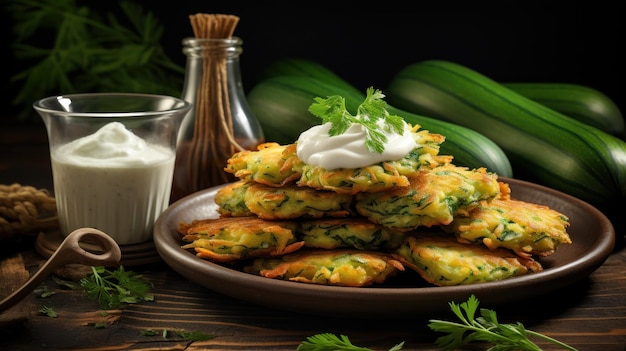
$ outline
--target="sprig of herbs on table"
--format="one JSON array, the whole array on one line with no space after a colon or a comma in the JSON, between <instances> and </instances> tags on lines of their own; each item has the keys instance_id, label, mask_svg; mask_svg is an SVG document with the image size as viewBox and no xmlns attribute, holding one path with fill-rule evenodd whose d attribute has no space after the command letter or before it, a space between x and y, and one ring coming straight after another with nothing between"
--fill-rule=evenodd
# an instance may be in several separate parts
<instances>
[{"instance_id":1,"label":"sprig of herbs on table","mask_svg":"<svg viewBox=\"0 0 626 351\"><path fill-rule=\"evenodd\" d=\"M101 309L111 309L116 308L125 303L137 303L143 301L154 301L154 296L149 292L152 287L150 283L144 280L140 274L132 271L126 271L123 266L119 266L116 270L110 270L103 267L91 267L92 272L80 280L80 284L83 288L87 296L98 303Z\"/></svg>"},{"instance_id":2,"label":"sprig of herbs on table","mask_svg":"<svg viewBox=\"0 0 626 351\"><path fill-rule=\"evenodd\" d=\"M53 307L45 305L41 305L38 311L39 313L40 314L45 315L52 318L56 318L58 317L58 313L55 311Z\"/></svg>"},{"instance_id":3,"label":"sprig of herbs on table","mask_svg":"<svg viewBox=\"0 0 626 351\"><path fill-rule=\"evenodd\" d=\"M428 325L432 330L446 334L435 341L436 345L447 351L456 350L475 342L493 343L489 351L541 351L540 347L529 339L533 337L555 344L564 350L577 351L573 347L545 335L527 329L520 323L500 323L494 310L479 308L479 300L472 294L467 301L460 304L450 301L449 306L460 322L456 322L433 319ZM126 271L122 265L115 270L110 270L103 267L91 267L92 272L80 280L80 284L84 289L88 297L97 301L101 309L109 309L118 307L124 303L136 303L142 301L153 301L154 297L149 291L153 286L143 279L141 275L131 271ZM346 335L339 336L329 333L321 333L309 337L296 347L298 351L374 351L368 348L354 345ZM215 337L211 334L174 330L175 334L189 340L206 340ZM41 309L40 313L46 313L50 316L56 316L56 312L46 307ZM389 351L398 351L403 349L404 341L392 347ZM142 333L148 336L158 335L154 330L147 330ZM162 337L166 338L170 330L163 330Z\"/></svg>"},{"instance_id":4,"label":"sprig of herbs on table","mask_svg":"<svg viewBox=\"0 0 626 351\"><path fill-rule=\"evenodd\" d=\"M492 351L541 351L541 348L529 339L530 336L548 341L561 347L565 350L576 351L575 348L542 334L527 329L520 323L510 324L498 322L496 311L482 308L479 310L480 316L477 315L479 300L472 294L467 301L460 304L449 302L450 306L455 315L459 318L460 322L453 322L441 320L430 320L429 327L435 331L447 333L436 340L436 345L447 351L455 350L474 342L485 342L494 344L488 349ZM345 334L338 338L335 334L322 333L308 338L298 346L297 351L330 351L334 350L355 351L373 351L373 350L353 345ZM394 346L390 351L402 350L403 343Z\"/></svg>"},{"instance_id":5,"label":"sprig of herbs on table","mask_svg":"<svg viewBox=\"0 0 626 351\"><path fill-rule=\"evenodd\" d=\"M91 273L80 279L78 285L62 281L57 282L59 283L77 289L81 288L91 300L96 301L101 309L105 310L119 307L123 304L127 304L138 303L144 301L154 301L154 296L149 292L154 285L143 279L142 275L135 272L125 270L123 265L112 271L101 266L97 267L91 266ZM164 338L175 335L189 341L203 341L211 339L215 337L215 335L199 331L189 331L181 329L164 329L159 332L152 329L147 329L140 332L145 336L153 336L160 335ZM55 318L59 316L52 307L46 306L40 306L39 313ZM98 328L103 327L103 324L98 323L93 325Z\"/></svg>"},{"instance_id":6,"label":"sprig of herbs on table","mask_svg":"<svg viewBox=\"0 0 626 351\"><path fill-rule=\"evenodd\" d=\"M112 3L82 2L75 0L15 0L6 2L4 10L12 16L13 30L11 52L14 56L17 72L11 79L12 83L18 83L16 96L11 97L15 106L22 109L17 118L22 120L34 116L31 106L34 98L41 98L51 95L81 92L106 92L117 91L166 94L176 96L181 94L185 69L169 58L164 51L160 42L164 29L156 17L133 1L127 0Z\"/></svg>"},{"instance_id":7,"label":"sprig of herbs on table","mask_svg":"<svg viewBox=\"0 0 626 351\"><path fill-rule=\"evenodd\" d=\"M331 123L331 127L329 131L329 136L336 136L345 133L352 124L358 124L364 126L366 133L366 140L365 144L368 150L372 153L382 153L384 150L384 144L387 140L386 136L380 129L390 131L402 135L404 131L403 117L389 114L387 110L387 103L383 100L385 96L380 90L369 87L366 91L366 97L363 103L360 104L357 110L357 114L353 116L347 109L344 97L337 95L330 96L326 98L316 97L313 104L309 108L309 112L322 119L323 123Z\"/></svg>"},{"instance_id":8,"label":"sprig of herbs on table","mask_svg":"<svg viewBox=\"0 0 626 351\"><path fill-rule=\"evenodd\" d=\"M115 308L125 303L137 303L143 301L153 301L154 297L149 291L153 286L149 282L145 281L141 275L132 271L126 271L123 266L119 266L116 270L110 270L103 267L91 267L92 273L86 276L80 280L80 284L89 298L98 302L100 308L105 309ZM167 338L170 334L174 334L186 340L195 341L202 341L211 339L215 337L214 335L198 331L176 330L163 329L160 333L163 338ZM154 336L159 334L154 329L143 330L141 335L148 336Z\"/></svg>"}]
</instances>

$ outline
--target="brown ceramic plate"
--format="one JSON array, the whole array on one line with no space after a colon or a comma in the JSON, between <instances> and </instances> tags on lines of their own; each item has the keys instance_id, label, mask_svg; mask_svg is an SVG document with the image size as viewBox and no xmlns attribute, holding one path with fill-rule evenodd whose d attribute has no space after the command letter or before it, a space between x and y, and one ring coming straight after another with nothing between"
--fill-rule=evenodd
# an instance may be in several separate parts
<instances>
[{"instance_id":1,"label":"brown ceramic plate","mask_svg":"<svg viewBox=\"0 0 626 351\"><path fill-rule=\"evenodd\" d=\"M271 279L249 274L196 257L194 252L181 249L180 237L176 231L179 221L190 222L195 219L218 217L214 197L219 187L204 190L181 199L170 206L159 218L154 228L154 240L157 251L165 262L178 273L199 285L234 298L273 308L313 314L353 317L404 316L449 310L449 301L463 302L473 293L485 305L515 302L564 287L587 276L603 264L612 251L615 241L614 229L610 221L593 206L561 192L535 184L514 179L500 178L509 184L514 198L548 206L568 216L570 220L569 233L573 243L559 246L556 253L545 259L539 259L545 269L541 272L495 282L449 287L437 287L424 284L419 275L405 272L382 285L358 288L317 285Z\"/></svg>"}]
</instances>

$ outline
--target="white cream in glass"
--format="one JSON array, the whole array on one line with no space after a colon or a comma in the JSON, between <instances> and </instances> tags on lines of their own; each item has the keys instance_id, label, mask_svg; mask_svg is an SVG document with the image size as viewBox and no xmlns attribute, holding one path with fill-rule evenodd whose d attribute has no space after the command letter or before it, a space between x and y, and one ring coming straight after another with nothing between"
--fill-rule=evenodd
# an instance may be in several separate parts
<instances>
[{"instance_id":1,"label":"white cream in glass","mask_svg":"<svg viewBox=\"0 0 626 351\"><path fill-rule=\"evenodd\" d=\"M187 102L173 97L145 94L95 93L51 97L37 101L33 106L44 120L48 133L55 196L61 231L65 236L77 228L89 227L98 229L108 234L120 245L135 244L151 240L153 227L157 218L169 205L176 151L177 134L181 123L190 106Z\"/></svg>"}]
</instances>

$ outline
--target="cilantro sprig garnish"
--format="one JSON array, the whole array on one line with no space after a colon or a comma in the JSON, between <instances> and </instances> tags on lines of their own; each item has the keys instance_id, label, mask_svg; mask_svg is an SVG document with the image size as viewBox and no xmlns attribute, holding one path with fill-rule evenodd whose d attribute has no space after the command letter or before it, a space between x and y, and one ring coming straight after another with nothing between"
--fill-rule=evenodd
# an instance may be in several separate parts
<instances>
[{"instance_id":1,"label":"cilantro sprig garnish","mask_svg":"<svg viewBox=\"0 0 626 351\"><path fill-rule=\"evenodd\" d=\"M453 322L441 320L430 320L429 326L432 330L448 334L438 338L434 343L445 351L458 350L474 342L484 342L494 344L487 350L494 351L541 351L541 348L528 338L532 336L551 342L565 350L576 351L573 347L542 334L527 329L520 323L508 324L499 322L495 311L487 309L479 309L480 316L477 315L479 300L472 294L468 300L459 305L453 302L449 303L451 309L461 322ZM297 351L334 351L338 350L349 351L372 351L371 349L353 345L347 336L343 335L339 337L329 333L322 333L309 337L298 346ZM404 341L392 347L389 351L397 351L403 349Z\"/></svg>"},{"instance_id":2,"label":"cilantro sprig garnish","mask_svg":"<svg viewBox=\"0 0 626 351\"><path fill-rule=\"evenodd\" d=\"M459 305L453 302L448 303L455 315L460 319L461 323L438 320L431 320L429 326L432 330L447 333L436 340L436 345L446 350L455 350L470 343L478 341L494 343L498 346L489 350L509 351L517 350L540 351L542 349L530 340L529 336L536 337L558 345L566 350L575 351L576 349L559 341L539 333L525 329L522 323L504 324L499 322L495 311L481 308L479 312L480 316L476 314L480 301L472 294L468 300Z\"/></svg>"},{"instance_id":3,"label":"cilantro sprig garnish","mask_svg":"<svg viewBox=\"0 0 626 351\"><path fill-rule=\"evenodd\" d=\"M297 347L297 351L326 351L324 350L333 351L341 350L348 351L373 351L372 349L353 345L347 336L343 335L339 337L330 333L322 333L307 338L307 340L303 342ZM388 351L395 351L402 350L404 342L400 342Z\"/></svg>"},{"instance_id":4,"label":"cilantro sprig garnish","mask_svg":"<svg viewBox=\"0 0 626 351\"><path fill-rule=\"evenodd\" d=\"M38 314L49 316L47 317L56 318L58 317L58 314L54 308L50 306L45 305L41 305L38 311L40 313Z\"/></svg>"},{"instance_id":5,"label":"cilantro sprig garnish","mask_svg":"<svg viewBox=\"0 0 626 351\"><path fill-rule=\"evenodd\" d=\"M103 267L91 267L93 272L80 280L80 284L84 289L87 296L91 299L98 302L101 309L114 309L125 303L128 304L137 303L141 301L154 301L153 295L149 292L152 285L143 279L141 275L131 271L126 271L122 265L117 270L109 270Z\"/></svg>"},{"instance_id":6,"label":"cilantro sprig garnish","mask_svg":"<svg viewBox=\"0 0 626 351\"><path fill-rule=\"evenodd\" d=\"M387 110L387 103L382 99L386 96L380 90L369 87L366 92L366 97L363 103L359 105L356 115L352 115L347 109L344 97L337 95L330 96L326 98L316 97L308 110L314 115L322 119L323 123L331 123L331 127L329 131L329 136L336 136L345 133L352 124L359 124L364 127L366 134L366 139L365 144L368 150L372 153L382 153L384 150L384 143L388 140L384 132L394 132L400 135L404 134L404 125L402 117L390 114Z\"/></svg>"}]
</instances>

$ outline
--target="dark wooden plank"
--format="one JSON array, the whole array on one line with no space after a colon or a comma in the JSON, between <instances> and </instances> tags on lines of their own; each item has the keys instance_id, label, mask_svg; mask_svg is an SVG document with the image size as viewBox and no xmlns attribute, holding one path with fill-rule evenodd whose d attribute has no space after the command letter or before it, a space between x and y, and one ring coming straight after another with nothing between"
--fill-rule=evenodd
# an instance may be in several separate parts
<instances>
[{"instance_id":1,"label":"dark wooden plank","mask_svg":"<svg viewBox=\"0 0 626 351\"><path fill-rule=\"evenodd\" d=\"M28 280L30 276L24 265L22 255L19 254L0 260L0 301L15 291ZM25 301L21 301L4 311L0 311L0 328L9 328L22 323L26 322L29 316L29 304Z\"/></svg>"},{"instance_id":2,"label":"dark wooden plank","mask_svg":"<svg viewBox=\"0 0 626 351\"><path fill-rule=\"evenodd\" d=\"M161 263L148 268L141 268L141 273L154 284L155 302L136 304L102 314L95 304L78 291L60 289L50 278L46 283L57 293L46 300L31 298L31 317L19 335L3 336L0 348L19 346L23 349L37 349L45 345L46 349L88 349L95 350L141 349L184 350L219 349L293 350L308 336L324 332L347 335L357 345L384 350L404 340L406 350L438 350L433 343L438 335L427 328L428 318L454 319L451 313L438 316L417 316L399 319L364 319L336 318L332 316L315 316L271 309L236 300L213 292L188 281ZM621 252L590 276L573 285L542 297L538 300L520 301L494 308L503 322L522 322L527 328L546 334L583 350L622 350L626 344L626 279ZM163 330L199 331L215 335L213 340L193 342L187 341L170 331L165 339L161 334ZM53 306L59 313L58 319L35 314L37 307L43 303ZM149 329L159 332L157 336L144 336L141 332ZM555 349L545 342L538 343L547 350ZM95 328L94 323L106 323L106 328Z\"/></svg>"},{"instance_id":3,"label":"dark wooden plank","mask_svg":"<svg viewBox=\"0 0 626 351\"><path fill-rule=\"evenodd\" d=\"M50 277L44 282L55 294L44 300L31 295L24 301L29 319L11 328L0 328L0 350L193 350L295 350L298 344L309 336L324 332L347 335L354 344L378 350L386 350L400 342L405 341L404 350L441 350L433 344L438 335L427 328L428 320L432 318L455 320L451 312L440 315L420 315L394 319L337 318L333 316L316 316L266 308L224 296L188 281L162 263L130 268L139 271L154 284L155 302L137 304L104 313L80 291L64 289ZM480 306L495 309L502 322L521 322L529 329L554 337L581 350L616 351L626 350L626 251L624 247L624 212L616 209L615 222L618 246L615 251L597 271L574 284L533 300L517 301L501 306ZM2 143L10 133L0 133L0 151L11 158L0 158L0 184L17 181L25 185L47 188L51 187L50 165L43 131L39 130L33 138L14 137L14 141L25 140L21 145ZM166 335L144 336L141 332L147 329L158 331L183 329L214 334L216 338L206 341L187 341L171 332ZM45 259L32 250L32 241L29 245L19 245L25 270L32 275ZM45 304L53 307L59 314L57 319L38 314L39 307ZM537 342L546 350L558 350L545 342ZM101 323L106 326L98 329L93 325Z\"/></svg>"}]
</instances>

